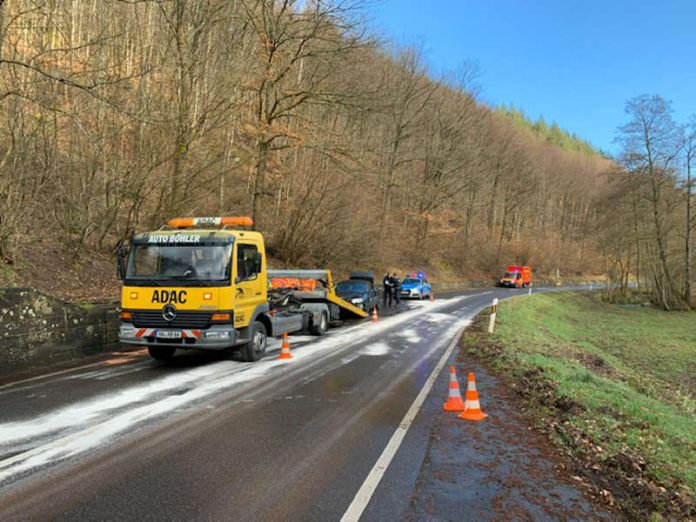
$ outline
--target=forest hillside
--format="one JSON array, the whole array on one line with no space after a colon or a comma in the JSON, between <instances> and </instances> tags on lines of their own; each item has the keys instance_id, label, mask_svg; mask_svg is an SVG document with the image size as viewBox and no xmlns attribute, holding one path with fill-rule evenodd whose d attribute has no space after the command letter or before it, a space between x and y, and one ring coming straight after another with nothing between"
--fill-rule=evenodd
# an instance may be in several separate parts
<instances>
[{"instance_id":1,"label":"forest hillside","mask_svg":"<svg viewBox=\"0 0 696 522\"><path fill-rule=\"evenodd\" d=\"M266 0L78 0L7 0L0 9L0 276L4 284L50 286L59 293L79 283L91 292L114 280L111 258L116 243L134 232L159 227L171 217L187 215L252 215L278 265L376 269L422 267L459 279L490 277L512 262L532 264L538 274L600 274L607 262L599 243L611 163L585 142L554 125L531 132L516 120L514 111L487 107L474 96L475 68L466 64L446 78L433 78L417 50L387 47L365 31L359 1L305 2Z\"/></svg>"}]
</instances>

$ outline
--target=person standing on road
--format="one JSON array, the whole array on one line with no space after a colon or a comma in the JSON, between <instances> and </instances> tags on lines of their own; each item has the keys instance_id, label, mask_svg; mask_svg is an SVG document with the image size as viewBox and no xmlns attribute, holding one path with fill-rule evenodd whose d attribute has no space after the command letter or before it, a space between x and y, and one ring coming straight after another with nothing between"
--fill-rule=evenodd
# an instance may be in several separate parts
<instances>
[{"instance_id":1,"label":"person standing on road","mask_svg":"<svg viewBox=\"0 0 696 522\"><path fill-rule=\"evenodd\" d=\"M392 304L392 281L390 276L387 272L383 279L383 307L387 308L387 300L391 308Z\"/></svg>"},{"instance_id":2,"label":"person standing on road","mask_svg":"<svg viewBox=\"0 0 696 522\"><path fill-rule=\"evenodd\" d=\"M400 301L401 283L399 278L397 274L393 273L391 278L392 284L392 290L394 298L394 302L397 307L400 305Z\"/></svg>"}]
</instances>

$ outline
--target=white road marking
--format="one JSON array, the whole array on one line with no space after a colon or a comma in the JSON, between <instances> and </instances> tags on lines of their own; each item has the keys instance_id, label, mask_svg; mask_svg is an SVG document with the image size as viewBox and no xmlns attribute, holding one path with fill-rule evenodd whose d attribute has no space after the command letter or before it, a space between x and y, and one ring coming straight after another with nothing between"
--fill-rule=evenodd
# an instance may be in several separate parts
<instances>
[{"instance_id":1,"label":"white road marking","mask_svg":"<svg viewBox=\"0 0 696 522\"><path fill-rule=\"evenodd\" d=\"M468 319L463 326L459 328L454 337L428 378L418 395L398 426L385 448L361 486L342 518L340 522L357 522L364 512L387 469L397 452L422 405L455 347L462 332L471 323Z\"/></svg>"}]
</instances>

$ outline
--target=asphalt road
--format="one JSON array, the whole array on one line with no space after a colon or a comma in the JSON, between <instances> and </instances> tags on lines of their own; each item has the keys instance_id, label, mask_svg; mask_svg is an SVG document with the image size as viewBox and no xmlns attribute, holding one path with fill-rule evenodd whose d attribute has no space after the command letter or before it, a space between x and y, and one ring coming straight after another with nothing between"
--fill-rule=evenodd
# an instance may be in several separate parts
<instances>
[{"instance_id":1,"label":"asphalt road","mask_svg":"<svg viewBox=\"0 0 696 522\"><path fill-rule=\"evenodd\" d=\"M144 354L117 355L100 363L0 386L0 520L208 520L321 521L340 520L350 507L364 520L401 520L406 514L425 458L435 413L411 408L420 394L431 402L444 399L447 369L433 374L434 368L454 360L456 352L443 359L456 336L480 310L495 298L527 293L519 290L487 289L446 295L435 302L405 302L395 315L336 329L324 338L292 337L293 360L277 360L279 342L261 362L251 363L186 353L168 365L153 362ZM404 436L387 469L374 467L398 429ZM382 481L365 490L365 478L385 472ZM402 421L409 410L416 415L411 429L405 431ZM432 374L438 382L429 395L421 393ZM354 510L357 491L368 492L362 499L364 509Z\"/></svg>"}]
</instances>

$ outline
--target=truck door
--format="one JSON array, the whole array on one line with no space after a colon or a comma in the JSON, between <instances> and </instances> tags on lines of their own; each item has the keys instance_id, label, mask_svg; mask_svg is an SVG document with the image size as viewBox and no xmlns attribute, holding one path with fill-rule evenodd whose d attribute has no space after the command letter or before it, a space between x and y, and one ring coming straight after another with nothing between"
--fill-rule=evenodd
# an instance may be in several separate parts
<instances>
[{"instance_id":1,"label":"truck door","mask_svg":"<svg viewBox=\"0 0 696 522\"><path fill-rule=\"evenodd\" d=\"M257 245L250 243L237 242L235 249L235 267L236 271L234 323L235 328L241 328L249 325L254 311L258 305L265 301L263 287L267 282L261 280L258 260L259 250Z\"/></svg>"}]
</instances>

